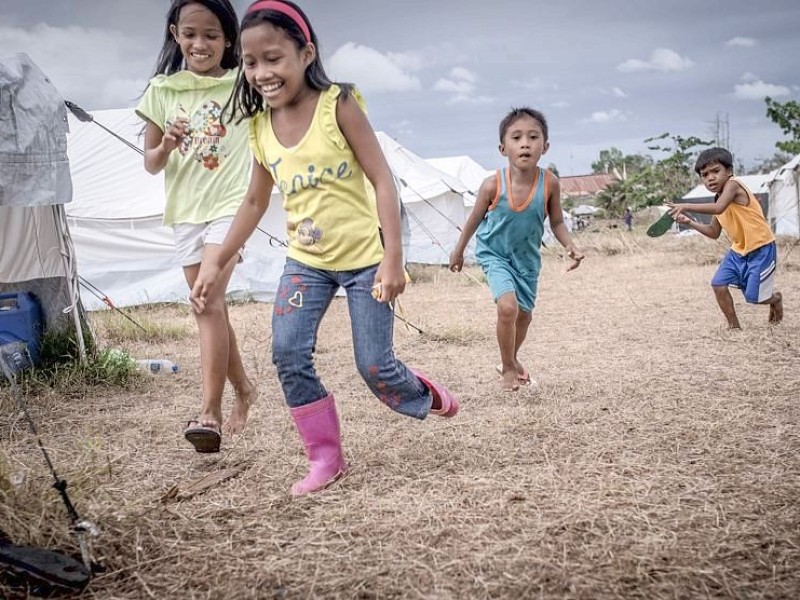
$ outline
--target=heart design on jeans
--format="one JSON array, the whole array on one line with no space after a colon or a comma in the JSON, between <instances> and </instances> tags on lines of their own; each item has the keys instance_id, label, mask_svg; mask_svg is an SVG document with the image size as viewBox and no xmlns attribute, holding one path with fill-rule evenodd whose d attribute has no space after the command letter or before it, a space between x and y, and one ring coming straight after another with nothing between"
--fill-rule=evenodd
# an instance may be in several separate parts
<instances>
[{"instance_id":1,"label":"heart design on jeans","mask_svg":"<svg viewBox=\"0 0 800 600\"><path fill-rule=\"evenodd\" d=\"M303 296L300 291L296 291L292 297L287 300L288 304L294 307L299 308L303 307Z\"/></svg>"}]
</instances>

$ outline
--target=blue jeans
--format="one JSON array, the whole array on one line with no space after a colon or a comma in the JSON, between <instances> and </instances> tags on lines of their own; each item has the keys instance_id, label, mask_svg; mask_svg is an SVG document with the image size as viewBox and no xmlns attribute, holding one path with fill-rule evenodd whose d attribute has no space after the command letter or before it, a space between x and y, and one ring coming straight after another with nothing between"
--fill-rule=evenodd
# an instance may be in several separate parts
<instances>
[{"instance_id":1,"label":"blue jeans","mask_svg":"<svg viewBox=\"0 0 800 600\"><path fill-rule=\"evenodd\" d=\"M431 408L432 398L428 389L403 363L396 359L393 350L393 310L388 304L376 302L371 293L378 265L354 271L329 271L312 268L292 259L287 259L276 295L272 320L273 344L273 359L287 404L292 408L305 405L325 397L328 393L317 376L313 360L319 326L338 288L343 287L346 293L351 323L355 361L359 373L373 394L398 413L424 420Z\"/></svg>"}]
</instances>

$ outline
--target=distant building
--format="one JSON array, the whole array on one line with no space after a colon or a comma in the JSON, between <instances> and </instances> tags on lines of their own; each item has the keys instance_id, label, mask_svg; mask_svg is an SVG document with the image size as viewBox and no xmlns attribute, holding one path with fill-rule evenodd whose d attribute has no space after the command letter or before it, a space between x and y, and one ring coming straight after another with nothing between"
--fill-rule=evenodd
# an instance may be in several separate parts
<instances>
[{"instance_id":1,"label":"distant building","mask_svg":"<svg viewBox=\"0 0 800 600\"><path fill-rule=\"evenodd\" d=\"M604 190L613 182L618 181L618 177L612 173L598 173L588 175L559 177L561 189L561 196L562 202L566 200L571 200L573 204L593 204L597 194Z\"/></svg>"}]
</instances>

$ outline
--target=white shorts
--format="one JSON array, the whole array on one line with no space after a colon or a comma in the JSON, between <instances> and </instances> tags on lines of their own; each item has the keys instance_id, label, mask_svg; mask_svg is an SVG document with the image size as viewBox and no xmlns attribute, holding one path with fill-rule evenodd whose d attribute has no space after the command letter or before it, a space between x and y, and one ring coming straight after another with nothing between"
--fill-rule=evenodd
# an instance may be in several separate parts
<instances>
[{"instance_id":1,"label":"white shorts","mask_svg":"<svg viewBox=\"0 0 800 600\"><path fill-rule=\"evenodd\" d=\"M209 244L222 245L233 221L233 217L223 217L212 221L198 224L186 223L178 223L173 225L176 254L183 268L201 263L205 245ZM244 246L239 250L239 258L238 262L242 262L244 251Z\"/></svg>"}]
</instances>

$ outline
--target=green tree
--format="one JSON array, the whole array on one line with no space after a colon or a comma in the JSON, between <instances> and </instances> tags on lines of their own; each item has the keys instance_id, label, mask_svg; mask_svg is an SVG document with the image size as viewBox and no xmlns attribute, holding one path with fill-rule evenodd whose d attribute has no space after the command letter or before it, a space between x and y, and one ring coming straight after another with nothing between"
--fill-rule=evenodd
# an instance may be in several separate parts
<instances>
[{"instance_id":1,"label":"green tree","mask_svg":"<svg viewBox=\"0 0 800 600\"><path fill-rule=\"evenodd\" d=\"M630 200L630 195L631 191L630 186L626 185L626 182L621 180L615 180L595 196L595 206L603 209L608 217L621 217L624 211L626 206L633 204Z\"/></svg>"},{"instance_id":2,"label":"green tree","mask_svg":"<svg viewBox=\"0 0 800 600\"><path fill-rule=\"evenodd\" d=\"M789 135L792 139L778 142L775 144L778 149L784 152L794 155L800 153L800 104L795 101L788 101L782 104L766 96L765 101L767 105L766 115L781 128L784 134Z\"/></svg>"},{"instance_id":3,"label":"green tree","mask_svg":"<svg viewBox=\"0 0 800 600\"><path fill-rule=\"evenodd\" d=\"M653 163L652 158L638 154L628 155L623 155L622 151L615 147L600 151L598 159L591 164L593 173L614 173L618 175L622 178L627 175L637 173Z\"/></svg>"},{"instance_id":4,"label":"green tree","mask_svg":"<svg viewBox=\"0 0 800 600\"><path fill-rule=\"evenodd\" d=\"M612 185L598 199L598 205L603 206L611 214L621 214L626 205L637 208L661 204L681 197L698 181L693 170L695 157L701 148L713 144L694 136L686 137L666 133L645 140L649 150L667 154L657 161L649 158L638 171L629 174L627 178Z\"/></svg>"}]
</instances>

